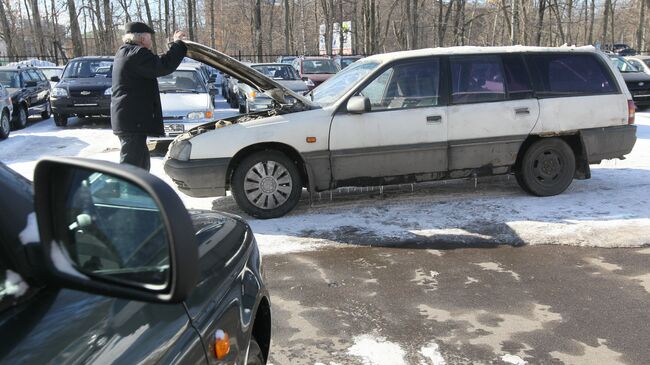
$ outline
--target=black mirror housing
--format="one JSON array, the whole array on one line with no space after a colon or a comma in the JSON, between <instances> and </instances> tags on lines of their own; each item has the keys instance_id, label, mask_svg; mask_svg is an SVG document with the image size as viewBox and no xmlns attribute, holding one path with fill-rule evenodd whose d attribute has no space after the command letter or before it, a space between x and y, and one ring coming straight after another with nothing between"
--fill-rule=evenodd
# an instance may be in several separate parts
<instances>
[{"instance_id":1,"label":"black mirror housing","mask_svg":"<svg viewBox=\"0 0 650 365\"><path fill-rule=\"evenodd\" d=\"M185 300L194 287L198 274L198 249L194 241L194 231L190 217L182 202L174 190L160 179L137 167L79 158L61 158L49 157L39 161L35 169L34 178L34 198L41 243L39 253L42 257L43 280L54 285L113 297L159 303L177 303ZM106 199L114 198L115 185L110 178L127 183L130 188L143 192L140 196L149 199L158 207L154 210L160 215L161 229L166 238L165 243L168 247L167 266L164 271L168 274L164 285L136 285L132 282L113 280L107 275L93 275L79 267L63 246L72 236L63 217L69 214L64 203L71 201L70 195L72 177L80 172L108 177L102 195ZM119 229L119 224L106 219L103 225L112 224ZM133 272L129 275L137 277Z\"/></svg>"},{"instance_id":2,"label":"black mirror housing","mask_svg":"<svg viewBox=\"0 0 650 365\"><path fill-rule=\"evenodd\" d=\"M55 82L59 82L60 80L61 79L57 76L52 76L50 79L50 81Z\"/></svg>"}]
</instances>

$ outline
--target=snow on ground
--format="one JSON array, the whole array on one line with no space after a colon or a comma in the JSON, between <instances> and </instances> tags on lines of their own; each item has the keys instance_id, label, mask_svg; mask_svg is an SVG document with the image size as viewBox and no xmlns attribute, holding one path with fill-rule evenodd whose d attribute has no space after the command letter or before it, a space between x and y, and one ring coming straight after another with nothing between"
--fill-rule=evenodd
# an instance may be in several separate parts
<instances>
[{"instance_id":1,"label":"snow on ground","mask_svg":"<svg viewBox=\"0 0 650 365\"><path fill-rule=\"evenodd\" d=\"M239 210L230 196L215 198L191 198L179 193L187 208L223 210L242 215L249 220L264 255L317 249L324 246L347 244L374 245L426 244L455 245L506 244L556 244L603 247L630 247L650 244L650 123L650 113L637 113L638 138L634 150L625 160L609 160L592 167L592 179L574 182L565 193L558 196L541 198L525 194L511 176L447 181L379 188L344 188L315 195L314 205L310 207L306 192L298 207L286 217L269 220L253 220ZM112 134L108 120L72 120L68 128L57 128L52 121L34 121L24 130L12 132L8 139L0 142L0 160L31 180L37 159L45 156L77 156L113 161L119 161L119 140ZM160 153L152 158L152 172L174 187L163 171L163 157ZM231 115L237 110L222 109L220 117Z\"/></svg>"}]
</instances>

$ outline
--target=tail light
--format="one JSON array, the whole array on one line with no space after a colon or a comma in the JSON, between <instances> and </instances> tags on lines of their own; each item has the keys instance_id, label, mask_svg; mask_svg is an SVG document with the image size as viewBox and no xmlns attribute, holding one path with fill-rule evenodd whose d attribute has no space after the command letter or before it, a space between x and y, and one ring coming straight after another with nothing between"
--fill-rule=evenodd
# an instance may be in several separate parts
<instances>
[{"instance_id":1,"label":"tail light","mask_svg":"<svg viewBox=\"0 0 650 365\"><path fill-rule=\"evenodd\" d=\"M634 100L628 100L628 124L634 124L635 122L635 115L636 107L633 101Z\"/></svg>"}]
</instances>

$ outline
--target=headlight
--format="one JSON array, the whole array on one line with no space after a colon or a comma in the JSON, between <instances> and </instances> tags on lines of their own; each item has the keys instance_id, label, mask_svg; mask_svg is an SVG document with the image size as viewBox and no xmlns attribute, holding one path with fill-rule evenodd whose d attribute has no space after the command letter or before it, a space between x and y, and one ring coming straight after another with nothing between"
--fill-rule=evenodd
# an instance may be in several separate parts
<instances>
[{"instance_id":1,"label":"headlight","mask_svg":"<svg viewBox=\"0 0 650 365\"><path fill-rule=\"evenodd\" d=\"M104 95L112 95L112 87L109 87L109 88L105 90Z\"/></svg>"},{"instance_id":2,"label":"headlight","mask_svg":"<svg viewBox=\"0 0 650 365\"><path fill-rule=\"evenodd\" d=\"M190 158L192 146L188 140L183 140L174 143L171 147L169 151L169 157L177 160L184 161L188 161Z\"/></svg>"},{"instance_id":3,"label":"headlight","mask_svg":"<svg viewBox=\"0 0 650 365\"><path fill-rule=\"evenodd\" d=\"M310 87L315 86L315 85L311 79L306 79L308 80L304 80L305 84Z\"/></svg>"},{"instance_id":4,"label":"headlight","mask_svg":"<svg viewBox=\"0 0 650 365\"><path fill-rule=\"evenodd\" d=\"M56 97L67 97L68 95L68 93L66 89L58 87L55 87L51 92L51 96Z\"/></svg>"},{"instance_id":5,"label":"headlight","mask_svg":"<svg viewBox=\"0 0 650 365\"><path fill-rule=\"evenodd\" d=\"M198 112L191 112L187 115L187 119L193 119L191 120L198 119L206 119L212 118L213 114L212 111L204 111L206 112L200 111L196 111Z\"/></svg>"}]
</instances>

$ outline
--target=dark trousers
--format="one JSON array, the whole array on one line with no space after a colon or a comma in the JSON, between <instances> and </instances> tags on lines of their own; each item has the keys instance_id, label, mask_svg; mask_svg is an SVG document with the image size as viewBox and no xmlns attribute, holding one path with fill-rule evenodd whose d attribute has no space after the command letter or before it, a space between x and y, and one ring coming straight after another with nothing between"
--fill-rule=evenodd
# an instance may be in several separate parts
<instances>
[{"instance_id":1,"label":"dark trousers","mask_svg":"<svg viewBox=\"0 0 650 365\"><path fill-rule=\"evenodd\" d=\"M150 154L146 142L147 136L143 134L122 134L118 136L121 144L120 163L133 165L144 169L148 171L150 170Z\"/></svg>"}]
</instances>

